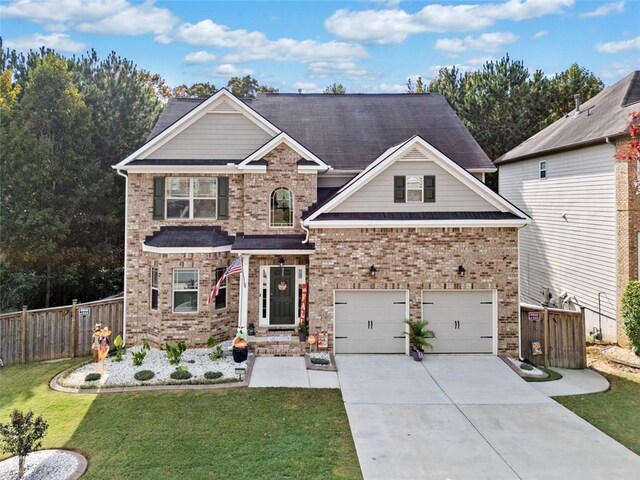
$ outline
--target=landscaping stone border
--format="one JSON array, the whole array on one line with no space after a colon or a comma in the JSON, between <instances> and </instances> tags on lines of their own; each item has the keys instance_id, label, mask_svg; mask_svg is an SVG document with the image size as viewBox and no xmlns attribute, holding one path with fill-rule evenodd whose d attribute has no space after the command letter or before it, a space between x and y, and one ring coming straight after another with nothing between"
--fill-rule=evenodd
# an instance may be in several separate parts
<instances>
[{"instance_id":1,"label":"landscaping stone border","mask_svg":"<svg viewBox=\"0 0 640 480\"><path fill-rule=\"evenodd\" d=\"M251 354L247 360L247 369L243 381L238 382L203 384L179 384L147 385L120 387L92 388L76 388L64 387L58 383L58 379L63 376L68 372L81 366L77 365L61 372L52 378L49 384L50 388L56 391L64 393L81 394L125 393L132 392L165 391L194 390L211 390L248 387L255 360L255 355Z\"/></svg>"},{"instance_id":2,"label":"landscaping stone border","mask_svg":"<svg viewBox=\"0 0 640 480\"><path fill-rule=\"evenodd\" d=\"M74 472L71 473L65 480L77 480L83 476L86 471L88 467L88 462L86 458L81 454L71 450L61 449L45 449L43 450L37 450L37 452L51 452L62 453L68 455L70 455L75 458L78 464ZM10 460L16 456L12 456L14 457L9 457L1 461Z\"/></svg>"},{"instance_id":3,"label":"landscaping stone border","mask_svg":"<svg viewBox=\"0 0 640 480\"><path fill-rule=\"evenodd\" d=\"M330 360L330 365L313 364L310 359L311 358L309 353L306 353L304 357L305 359L306 370L325 371L330 371L337 372L337 367L334 355L328 352Z\"/></svg>"}]
</instances>

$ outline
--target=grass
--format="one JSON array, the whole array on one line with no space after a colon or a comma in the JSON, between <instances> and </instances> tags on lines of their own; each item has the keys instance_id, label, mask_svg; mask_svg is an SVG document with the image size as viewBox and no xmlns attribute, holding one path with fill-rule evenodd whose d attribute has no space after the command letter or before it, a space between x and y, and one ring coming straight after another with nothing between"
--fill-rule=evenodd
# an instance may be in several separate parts
<instances>
[{"instance_id":1,"label":"grass","mask_svg":"<svg viewBox=\"0 0 640 480\"><path fill-rule=\"evenodd\" d=\"M604 432L640 456L640 383L613 375L604 374L611 386L609 391L596 394L554 397L554 399Z\"/></svg>"},{"instance_id":2,"label":"grass","mask_svg":"<svg viewBox=\"0 0 640 480\"><path fill-rule=\"evenodd\" d=\"M317 478L358 479L362 478L340 392L335 390L291 389L234 389L211 391L156 392L121 394L68 394L51 391L47 383L58 372L79 362L73 361L6 367L0 370L0 420L5 422L12 409L32 410L49 422L49 429L42 448L64 448L80 452L89 459L89 468L83 479L142 478L184 479L188 478L211 479L244 478L267 479L312 479Z\"/></svg>"},{"instance_id":3,"label":"grass","mask_svg":"<svg viewBox=\"0 0 640 480\"><path fill-rule=\"evenodd\" d=\"M555 371L554 370L542 367L536 367L548 374L548 376L544 378L534 377L524 377L525 381L530 382L545 382L558 380L562 378L562 375Z\"/></svg>"}]
</instances>

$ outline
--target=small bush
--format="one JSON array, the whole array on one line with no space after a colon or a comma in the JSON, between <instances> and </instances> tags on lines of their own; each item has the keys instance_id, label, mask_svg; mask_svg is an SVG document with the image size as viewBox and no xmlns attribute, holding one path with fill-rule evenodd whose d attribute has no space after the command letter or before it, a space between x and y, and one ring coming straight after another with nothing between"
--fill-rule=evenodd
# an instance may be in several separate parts
<instances>
[{"instance_id":1,"label":"small bush","mask_svg":"<svg viewBox=\"0 0 640 480\"><path fill-rule=\"evenodd\" d=\"M170 376L172 379L177 380L186 380L191 378L192 374L186 370L177 370L173 372L172 372Z\"/></svg>"},{"instance_id":2,"label":"small bush","mask_svg":"<svg viewBox=\"0 0 640 480\"><path fill-rule=\"evenodd\" d=\"M142 365L143 362L145 357L146 357L147 353L150 349L149 345L145 341L139 351L132 353L132 362L134 366L138 366Z\"/></svg>"},{"instance_id":3,"label":"small bush","mask_svg":"<svg viewBox=\"0 0 640 480\"><path fill-rule=\"evenodd\" d=\"M640 281L632 281L627 284L622 297L622 314L625 331L635 353L640 355Z\"/></svg>"},{"instance_id":4,"label":"small bush","mask_svg":"<svg viewBox=\"0 0 640 480\"><path fill-rule=\"evenodd\" d=\"M86 375L85 380L87 382L91 382L95 381L100 380L101 376L101 374L99 373L90 373Z\"/></svg>"},{"instance_id":5,"label":"small bush","mask_svg":"<svg viewBox=\"0 0 640 480\"><path fill-rule=\"evenodd\" d=\"M139 381L147 381L151 379L155 376L155 372L148 370L143 370L139 371L134 374L134 378Z\"/></svg>"},{"instance_id":6,"label":"small bush","mask_svg":"<svg viewBox=\"0 0 640 480\"><path fill-rule=\"evenodd\" d=\"M186 350L186 344L183 342L168 342L165 346L166 353L168 361L172 365L179 365L182 355Z\"/></svg>"},{"instance_id":7,"label":"small bush","mask_svg":"<svg viewBox=\"0 0 640 480\"><path fill-rule=\"evenodd\" d=\"M223 350L220 345L218 345L213 348L211 355L210 353L210 359L214 361L219 359L223 357L224 353Z\"/></svg>"},{"instance_id":8,"label":"small bush","mask_svg":"<svg viewBox=\"0 0 640 480\"><path fill-rule=\"evenodd\" d=\"M222 377L222 372L216 371L206 371L204 375L205 378L211 380L217 379Z\"/></svg>"},{"instance_id":9,"label":"small bush","mask_svg":"<svg viewBox=\"0 0 640 480\"><path fill-rule=\"evenodd\" d=\"M521 363L520 366L521 369L524 370L528 371L532 371L534 368L533 366L526 363Z\"/></svg>"},{"instance_id":10,"label":"small bush","mask_svg":"<svg viewBox=\"0 0 640 480\"><path fill-rule=\"evenodd\" d=\"M116 349L115 357L114 360L118 362L122 361L125 352L124 343L123 339L121 335L118 335L114 340L113 344Z\"/></svg>"},{"instance_id":11,"label":"small bush","mask_svg":"<svg viewBox=\"0 0 640 480\"><path fill-rule=\"evenodd\" d=\"M321 365L329 365L330 363L331 362L327 359L321 358L316 358L312 357L310 360L312 364Z\"/></svg>"},{"instance_id":12,"label":"small bush","mask_svg":"<svg viewBox=\"0 0 640 480\"><path fill-rule=\"evenodd\" d=\"M47 423L40 415L34 419L35 413L30 411L25 414L15 409L10 416L10 421L5 424L0 422L0 445L3 452L18 456L18 478L23 478L24 472L25 460L28 454L35 451L41 447L42 441L48 427Z\"/></svg>"}]
</instances>

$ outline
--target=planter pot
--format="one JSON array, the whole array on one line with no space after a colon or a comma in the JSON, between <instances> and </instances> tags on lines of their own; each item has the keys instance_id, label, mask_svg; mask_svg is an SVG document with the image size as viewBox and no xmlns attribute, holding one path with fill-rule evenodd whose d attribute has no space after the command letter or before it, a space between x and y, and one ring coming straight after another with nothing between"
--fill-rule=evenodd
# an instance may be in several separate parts
<instances>
[{"instance_id":1,"label":"planter pot","mask_svg":"<svg viewBox=\"0 0 640 480\"><path fill-rule=\"evenodd\" d=\"M412 351L412 355L414 360L420 362L423 360L424 356L424 352L420 350L416 349L413 349Z\"/></svg>"},{"instance_id":2,"label":"planter pot","mask_svg":"<svg viewBox=\"0 0 640 480\"><path fill-rule=\"evenodd\" d=\"M236 363L240 363L247 360L248 356L248 348L241 348L233 347L233 358Z\"/></svg>"},{"instance_id":3,"label":"planter pot","mask_svg":"<svg viewBox=\"0 0 640 480\"><path fill-rule=\"evenodd\" d=\"M299 332L299 340L302 342L306 342L306 341L308 337L307 333L303 332Z\"/></svg>"},{"instance_id":4,"label":"planter pot","mask_svg":"<svg viewBox=\"0 0 640 480\"><path fill-rule=\"evenodd\" d=\"M250 336L255 336L255 326L252 322L248 327L247 334Z\"/></svg>"}]
</instances>

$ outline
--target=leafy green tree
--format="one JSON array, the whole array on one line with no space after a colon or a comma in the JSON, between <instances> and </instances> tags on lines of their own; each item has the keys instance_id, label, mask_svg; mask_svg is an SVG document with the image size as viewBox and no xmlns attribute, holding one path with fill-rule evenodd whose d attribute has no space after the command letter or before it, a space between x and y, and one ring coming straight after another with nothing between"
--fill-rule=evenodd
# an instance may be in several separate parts
<instances>
[{"instance_id":1,"label":"leafy green tree","mask_svg":"<svg viewBox=\"0 0 640 480\"><path fill-rule=\"evenodd\" d=\"M29 75L23 97L8 127L7 141L2 150L2 180L0 184L0 198L4 207L0 211L0 222L3 226L0 245L7 258L25 271L33 267L45 272L45 306L49 306L54 279L62 266L60 252L86 229L86 222L104 185L99 163L91 143L91 112L82 95L72 82L73 76L66 61L55 55L49 54L39 60Z\"/></svg>"},{"instance_id":2,"label":"leafy green tree","mask_svg":"<svg viewBox=\"0 0 640 480\"><path fill-rule=\"evenodd\" d=\"M600 78L588 70L574 63L567 70L555 75L551 82L553 95L552 96L551 113L546 123L551 123L560 118L575 108L574 95L579 94L583 102L599 93L604 88L604 84Z\"/></svg>"},{"instance_id":3,"label":"leafy green tree","mask_svg":"<svg viewBox=\"0 0 640 480\"><path fill-rule=\"evenodd\" d=\"M346 88L340 83L335 83L334 81L334 83L326 87L323 93L326 94L346 94Z\"/></svg>"},{"instance_id":4,"label":"leafy green tree","mask_svg":"<svg viewBox=\"0 0 640 480\"><path fill-rule=\"evenodd\" d=\"M256 93L277 93L278 89L268 86L261 86L256 79L247 74L246 76L242 77L233 76L227 83L227 87L231 92L232 94L239 98L255 98Z\"/></svg>"},{"instance_id":5,"label":"leafy green tree","mask_svg":"<svg viewBox=\"0 0 640 480\"><path fill-rule=\"evenodd\" d=\"M13 410L8 424L0 423L0 438L3 442L3 451L10 454L18 456L18 479L24 478L24 463L28 454L33 452L42 446L42 439L46 433L48 425L40 415L34 419L34 413L30 411L24 414L17 410Z\"/></svg>"},{"instance_id":6,"label":"leafy green tree","mask_svg":"<svg viewBox=\"0 0 640 480\"><path fill-rule=\"evenodd\" d=\"M207 98L214 94L217 90L214 84L208 82L200 83L195 83L188 87L184 84L178 86L173 89L173 95L176 97L203 98Z\"/></svg>"},{"instance_id":7,"label":"leafy green tree","mask_svg":"<svg viewBox=\"0 0 640 480\"><path fill-rule=\"evenodd\" d=\"M407 79L406 85L407 89L407 93L414 94L419 94L428 93L428 91L424 84L421 75L416 79L415 86L411 78Z\"/></svg>"},{"instance_id":8,"label":"leafy green tree","mask_svg":"<svg viewBox=\"0 0 640 480\"><path fill-rule=\"evenodd\" d=\"M258 93L269 94L277 93L280 91L277 88L270 86L259 85L257 91Z\"/></svg>"}]
</instances>

